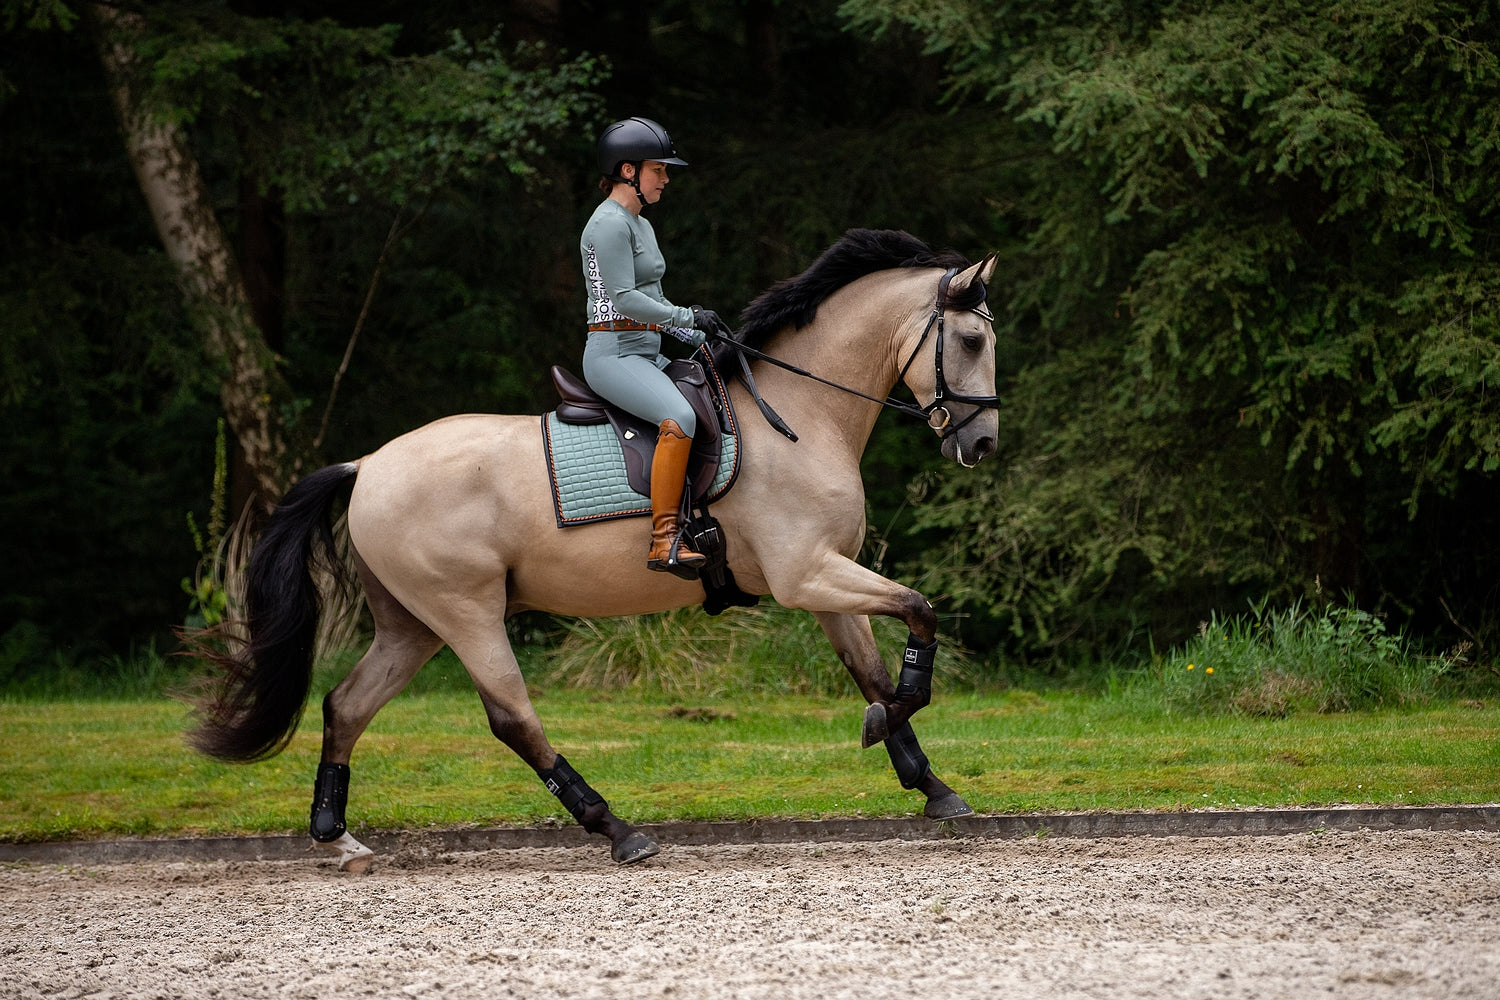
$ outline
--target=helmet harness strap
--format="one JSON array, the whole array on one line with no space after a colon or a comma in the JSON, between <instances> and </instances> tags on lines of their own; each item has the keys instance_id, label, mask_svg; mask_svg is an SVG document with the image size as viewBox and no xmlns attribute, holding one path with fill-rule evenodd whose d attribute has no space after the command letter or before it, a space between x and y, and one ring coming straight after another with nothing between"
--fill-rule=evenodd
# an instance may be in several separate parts
<instances>
[{"instance_id":1,"label":"helmet harness strap","mask_svg":"<svg viewBox=\"0 0 1500 1000\"><path fill-rule=\"evenodd\" d=\"M644 161L632 161L627 160L619 162L615 173L610 177L611 181L627 184L633 189L642 207L647 207L648 203L641 190L640 183L640 176ZM623 167L628 164L634 167L633 176L627 178L624 174Z\"/></svg>"}]
</instances>

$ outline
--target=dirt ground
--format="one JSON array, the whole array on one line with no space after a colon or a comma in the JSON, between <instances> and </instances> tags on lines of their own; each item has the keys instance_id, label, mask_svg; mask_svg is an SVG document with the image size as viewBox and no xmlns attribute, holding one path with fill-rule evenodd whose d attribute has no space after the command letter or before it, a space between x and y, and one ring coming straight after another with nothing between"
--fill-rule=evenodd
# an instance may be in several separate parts
<instances>
[{"instance_id":1,"label":"dirt ground","mask_svg":"<svg viewBox=\"0 0 1500 1000\"><path fill-rule=\"evenodd\" d=\"M1500 998L1500 833L1407 831L1304 834L1272 837L979 840L673 848L636 868L616 869L602 840L588 849L528 849L441 854L410 846L380 860L370 875L350 876L315 854L298 861L116 864L93 867L14 864L0 868L0 997L179 997L708 998L1279 997Z\"/></svg>"}]
</instances>

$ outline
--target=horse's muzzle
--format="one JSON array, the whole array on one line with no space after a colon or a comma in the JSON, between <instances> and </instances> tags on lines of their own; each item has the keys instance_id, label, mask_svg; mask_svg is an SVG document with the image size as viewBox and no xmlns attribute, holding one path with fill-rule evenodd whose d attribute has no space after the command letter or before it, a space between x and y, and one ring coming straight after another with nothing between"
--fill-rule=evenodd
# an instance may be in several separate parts
<instances>
[{"instance_id":1,"label":"horse's muzzle","mask_svg":"<svg viewBox=\"0 0 1500 1000\"><path fill-rule=\"evenodd\" d=\"M940 450L945 457L967 468L972 468L996 451L998 418L993 409L974 414L967 422L951 427L948 421L928 421L942 438ZM947 416L945 407L934 411L934 416L940 413Z\"/></svg>"},{"instance_id":2,"label":"horse's muzzle","mask_svg":"<svg viewBox=\"0 0 1500 1000\"><path fill-rule=\"evenodd\" d=\"M973 468L981 461L994 453L996 449L995 439L991 436L985 436L978 439L971 447L967 448L955 438L951 438L944 442L942 449L943 454L966 468Z\"/></svg>"}]
</instances>

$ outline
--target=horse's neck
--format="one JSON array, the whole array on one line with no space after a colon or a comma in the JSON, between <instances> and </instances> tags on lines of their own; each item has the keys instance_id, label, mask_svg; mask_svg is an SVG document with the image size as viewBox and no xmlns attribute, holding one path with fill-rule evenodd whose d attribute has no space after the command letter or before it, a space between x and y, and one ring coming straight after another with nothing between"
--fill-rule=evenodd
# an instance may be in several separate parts
<instances>
[{"instance_id":1,"label":"horse's neck","mask_svg":"<svg viewBox=\"0 0 1500 1000\"><path fill-rule=\"evenodd\" d=\"M820 306L814 322L799 330L784 330L766 343L766 354L877 401L885 399L895 387L915 312L910 294L902 294L899 286L905 275L876 274L858 280L832 296ZM830 428L853 448L856 461L862 453L882 407L878 404L761 362L754 371L766 402L781 413L796 432L803 434L798 422Z\"/></svg>"}]
</instances>

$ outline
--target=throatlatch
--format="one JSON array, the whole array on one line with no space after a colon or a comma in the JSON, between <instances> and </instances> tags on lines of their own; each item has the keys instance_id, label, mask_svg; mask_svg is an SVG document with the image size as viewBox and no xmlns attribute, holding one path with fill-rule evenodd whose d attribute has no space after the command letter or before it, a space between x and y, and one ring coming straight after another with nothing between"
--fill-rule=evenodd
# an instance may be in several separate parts
<instances>
[{"instance_id":1,"label":"throatlatch","mask_svg":"<svg viewBox=\"0 0 1500 1000\"><path fill-rule=\"evenodd\" d=\"M592 807L605 805L605 801L568 763L560 753L551 768L540 769L536 772L548 789L581 825L591 832L603 832L590 827L586 817ZM595 815L591 818L596 826L599 821L599 810L595 810Z\"/></svg>"},{"instance_id":2,"label":"throatlatch","mask_svg":"<svg viewBox=\"0 0 1500 1000\"><path fill-rule=\"evenodd\" d=\"M310 835L316 841L323 843L335 841L346 832L346 809L350 778L350 767L345 764L319 763L310 820Z\"/></svg>"},{"instance_id":3,"label":"throatlatch","mask_svg":"<svg viewBox=\"0 0 1500 1000\"><path fill-rule=\"evenodd\" d=\"M937 639L924 643L913 634L909 634L896 689L896 701L904 705L910 704L913 712L930 704L931 686L937 648Z\"/></svg>"}]
</instances>

